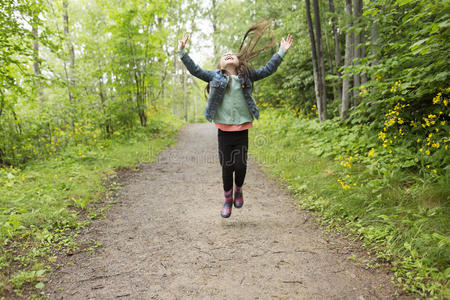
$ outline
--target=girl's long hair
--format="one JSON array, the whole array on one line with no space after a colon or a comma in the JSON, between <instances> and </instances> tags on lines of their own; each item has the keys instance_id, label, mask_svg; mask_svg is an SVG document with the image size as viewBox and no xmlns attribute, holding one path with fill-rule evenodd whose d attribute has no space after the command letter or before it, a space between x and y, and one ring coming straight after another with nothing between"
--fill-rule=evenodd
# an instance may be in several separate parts
<instances>
[{"instance_id":1,"label":"girl's long hair","mask_svg":"<svg viewBox=\"0 0 450 300\"><path fill-rule=\"evenodd\" d=\"M239 65L237 69L238 73L239 74L244 77L246 83L249 76L250 70L250 61L252 60L262 53L274 47L276 43L275 38L271 33L270 28L272 22L269 20L262 19L250 27L245 34L240 46L237 56L239 60Z\"/></svg>"},{"instance_id":2,"label":"girl's long hair","mask_svg":"<svg viewBox=\"0 0 450 300\"><path fill-rule=\"evenodd\" d=\"M249 62L262 53L272 48L276 45L276 41L274 35L271 33L270 28L272 21L270 20L261 19L261 20L254 24L248 29L243 38L240 46L237 55L239 61L239 65L237 68L238 75L242 76L244 79L244 83L247 83L249 76L251 67ZM206 87L206 92L209 93L209 82ZM218 70L221 66L219 61L217 65Z\"/></svg>"}]
</instances>

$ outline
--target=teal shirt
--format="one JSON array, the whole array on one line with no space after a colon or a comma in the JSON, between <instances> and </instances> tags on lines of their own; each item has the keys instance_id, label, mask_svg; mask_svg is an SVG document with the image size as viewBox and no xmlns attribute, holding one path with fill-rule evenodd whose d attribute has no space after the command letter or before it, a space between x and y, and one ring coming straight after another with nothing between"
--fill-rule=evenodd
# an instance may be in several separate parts
<instances>
[{"instance_id":1,"label":"teal shirt","mask_svg":"<svg viewBox=\"0 0 450 300\"><path fill-rule=\"evenodd\" d=\"M250 122L254 119L245 100L238 76L236 75L231 75L229 86L222 100L219 104L215 113L213 121L216 123L233 124L241 124L246 122Z\"/></svg>"},{"instance_id":2,"label":"teal shirt","mask_svg":"<svg viewBox=\"0 0 450 300\"><path fill-rule=\"evenodd\" d=\"M241 86L237 75L231 75L230 86L228 87L223 99L219 104L215 113L213 121L216 123L233 124L240 124L253 121L254 118L250 111L248 106L245 100ZM278 53L282 58L285 56L286 52L281 46ZM186 49L178 50L178 54L180 58L186 53Z\"/></svg>"}]
</instances>

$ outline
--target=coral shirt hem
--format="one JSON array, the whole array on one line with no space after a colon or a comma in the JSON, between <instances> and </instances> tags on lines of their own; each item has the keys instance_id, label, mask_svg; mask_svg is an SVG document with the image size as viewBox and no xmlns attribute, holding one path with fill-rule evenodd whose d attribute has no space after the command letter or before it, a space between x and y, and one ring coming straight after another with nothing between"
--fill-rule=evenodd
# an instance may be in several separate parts
<instances>
[{"instance_id":1,"label":"coral shirt hem","mask_svg":"<svg viewBox=\"0 0 450 300\"><path fill-rule=\"evenodd\" d=\"M215 123L215 126L223 131L239 131L248 129L252 127L252 122L244 122L246 123L238 124L229 124L219 123Z\"/></svg>"}]
</instances>

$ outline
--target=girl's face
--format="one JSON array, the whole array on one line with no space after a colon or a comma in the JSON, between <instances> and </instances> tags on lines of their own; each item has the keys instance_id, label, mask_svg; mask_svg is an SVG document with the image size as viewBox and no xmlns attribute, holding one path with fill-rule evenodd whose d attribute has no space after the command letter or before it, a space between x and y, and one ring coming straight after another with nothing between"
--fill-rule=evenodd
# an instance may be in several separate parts
<instances>
[{"instance_id":1,"label":"girl's face","mask_svg":"<svg viewBox=\"0 0 450 300\"><path fill-rule=\"evenodd\" d=\"M231 66L237 68L239 65L239 60L235 54L231 53L226 53L226 54L222 56L219 63L221 68L224 69Z\"/></svg>"}]
</instances>

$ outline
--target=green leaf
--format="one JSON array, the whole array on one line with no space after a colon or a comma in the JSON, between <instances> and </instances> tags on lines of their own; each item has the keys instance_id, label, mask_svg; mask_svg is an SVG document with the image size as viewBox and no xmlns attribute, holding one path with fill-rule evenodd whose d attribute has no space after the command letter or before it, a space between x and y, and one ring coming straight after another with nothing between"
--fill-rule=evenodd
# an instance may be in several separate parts
<instances>
[{"instance_id":1,"label":"green leaf","mask_svg":"<svg viewBox=\"0 0 450 300\"><path fill-rule=\"evenodd\" d=\"M422 39L413 44L413 45L409 48L413 51L420 47L422 44L426 42L429 38L424 38L426 39Z\"/></svg>"},{"instance_id":2,"label":"green leaf","mask_svg":"<svg viewBox=\"0 0 450 300\"><path fill-rule=\"evenodd\" d=\"M38 282L35 286L35 288L39 289L43 289L45 286L46 285L42 282Z\"/></svg>"},{"instance_id":3,"label":"green leaf","mask_svg":"<svg viewBox=\"0 0 450 300\"><path fill-rule=\"evenodd\" d=\"M413 1L414 0L398 0L396 4L400 6L406 5L407 4Z\"/></svg>"},{"instance_id":4,"label":"green leaf","mask_svg":"<svg viewBox=\"0 0 450 300\"><path fill-rule=\"evenodd\" d=\"M444 274L445 278L448 279L450 278L450 267L449 267L445 269Z\"/></svg>"}]
</instances>

